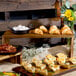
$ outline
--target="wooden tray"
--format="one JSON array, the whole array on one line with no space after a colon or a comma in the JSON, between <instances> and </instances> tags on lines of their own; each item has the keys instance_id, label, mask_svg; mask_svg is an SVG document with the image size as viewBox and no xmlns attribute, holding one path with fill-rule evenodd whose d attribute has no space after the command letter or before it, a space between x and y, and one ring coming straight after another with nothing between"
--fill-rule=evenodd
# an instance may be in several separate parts
<instances>
[{"instance_id":1,"label":"wooden tray","mask_svg":"<svg viewBox=\"0 0 76 76\"><path fill-rule=\"evenodd\" d=\"M74 67L74 65L69 69L61 69L55 72L50 71L48 74L48 76L58 76L71 72L76 70L76 64ZM21 73L21 76L42 76L38 74L33 74L28 72L21 66L19 67L13 68L12 70L17 73Z\"/></svg>"}]
</instances>

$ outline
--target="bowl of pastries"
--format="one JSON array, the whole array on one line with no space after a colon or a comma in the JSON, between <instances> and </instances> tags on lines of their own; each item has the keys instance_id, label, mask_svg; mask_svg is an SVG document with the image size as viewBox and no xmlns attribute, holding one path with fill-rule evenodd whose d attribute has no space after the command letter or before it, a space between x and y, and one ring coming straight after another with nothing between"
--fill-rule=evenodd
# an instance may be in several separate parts
<instances>
[{"instance_id":1,"label":"bowl of pastries","mask_svg":"<svg viewBox=\"0 0 76 76\"><path fill-rule=\"evenodd\" d=\"M30 73L35 74L33 73L42 75L46 76L50 76L49 73L50 75L49 71L54 73L62 69L70 69L71 67L76 65L76 57L72 57L70 58L66 55L63 53L57 53L56 56L54 56L50 54L47 55L43 60L39 60L35 58L33 58L31 63L26 62L28 61L24 61L23 60L22 65L27 72Z\"/></svg>"},{"instance_id":2,"label":"bowl of pastries","mask_svg":"<svg viewBox=\"0 0 76 76\"><path fill-rule=\"evenodd\" d=\"M44 25L43 25L39 26L39 27L29 31L29 33L38 34L42 35L46 33L53 35L72 35L73 33L71 29L66 25L65 25L60 29L55 25L50 26L48 30Z\"/></svg>"}]
</instances>

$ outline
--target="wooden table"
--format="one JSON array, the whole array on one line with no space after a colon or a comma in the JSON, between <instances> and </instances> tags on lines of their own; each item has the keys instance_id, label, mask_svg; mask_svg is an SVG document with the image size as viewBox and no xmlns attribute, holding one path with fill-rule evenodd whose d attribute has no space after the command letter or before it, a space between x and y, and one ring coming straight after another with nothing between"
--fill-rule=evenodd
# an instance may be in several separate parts
<instances>
[{"instance_id":1,"label":"wooden table","mask_svg":"<svg viewBox=\"0 0 76 76\"><path fill-rule=\"evenodd\" d=\"M13 38L71 38L71 42L70 53L71 58L73 55L73 47L74 35L55 35L45 34L41 35L35 34L20 34L22 35L18 34L20 35L14 34L9 30L7 31L6 31L2 37L2 44L8 43L9 44L10 39Z\"/></svg>"},{"instance_id":2,"label":"wooden table","mask_svg":"<svg viewBox=\"0 0 76 76\"><path fill-rule=\"evenodd\" d=\"M18 53L11 55L0 55L0 61L6 60L7 61L11 61L9 62L21 64L22 60L21 56L21 52L18 52Z\"/></svg>"}]
</instances>

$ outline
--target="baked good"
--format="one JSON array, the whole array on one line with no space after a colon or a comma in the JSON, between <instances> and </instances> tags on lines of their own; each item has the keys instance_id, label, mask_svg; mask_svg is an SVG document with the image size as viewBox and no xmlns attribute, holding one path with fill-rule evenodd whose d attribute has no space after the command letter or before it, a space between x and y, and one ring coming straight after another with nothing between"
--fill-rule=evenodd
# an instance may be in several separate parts
<instances>
[{"instance_id":1,"label":"baked good","mask_svg":"<svg viewBox=\"0 0 76 76\"><path fill-rule=\"evenodd\" d=\"M36 34L38 34L43 35L43 31L41 29L37 28L34 30L35 35Z\"/></svg>"},{"instance_id":2,"label":"baked good","mask_svg":"<svg viewBox=\"0 0 76 76\"><path fill-rule=\"evenodd\" d=\"M55 55L59 58L63 58L67 59L67 55L66 55L62 53L58 53Z\"/></svg>"},{"instance_id":3,"label":"baked good","mask_svg":"<svg viewBox=\"0 0 76 76\"><path fill-rule=\"evenodd\" d=\"M73 57L69 58L69 60L72 64L76 64L76 57Z\"/></svg>"},{"instance_id":4,"label":"baked good","mask_svg":"<svg viewBox=\"0 0 76 76\"><path fill-rule=\"evenodd\" d=\"M56 61L56 57L55 57L50 54L49 54L45 57L51 61Z\"/></svg>"},{"instance_id":5,"label":"baked good","mask_svg":"<svg viewBox=\"0 0 76 76\"><path fill-rule=\"evenodd\" d=\"M46 58L44 59L44 63L48 64L47 65L51 64L54 65L54 61L51 61Z\"/></svg>"},{"instance_id":6,"label":"baked good","mask_svg":"<svg viewBox=\"0 0 76 76\"><path fill-rule=\"evenodd\" d=\"M35 71L35 73L40 73L41 69L40 68L36 68Z\"/></svg>"},{"instance_id":7,"label":"baked good","mask_svg":"<svg viewBox=\"0 0 76 76\"><path fill-rule=\"evenodd\" d=\"M64 65L60 65L61 68L66 69L68 69L72 66L65 64Z\"/></svg>"},{"instance_id":8,"label":"baked good","mask_svg":"<svg viewBox=\"0 0 76 76\"><path fill-rule=\"evenodd\" d=\"M48 70L46 69L42 69L39 73L42 75L47 76L48 74Z\"/></svg>"},{"instance_id":9,"label":"baked good","mask_svg":"<svg viewBox=\"0 0 76 76\"><path fill-rule=\"evenodd\" d=\"M40 69L45 69L46 67L46 65L45 64L41 64Z\"/></svg>"},{"instance_id":10,"label":"baked good","mask_svg":"<svg viewBox=\"0 0 76 76\"><path fill-rule=\"evenodd\" d=\"M36 71L35 72L40 74L46 76L48 75L48 71L49 70L45 69L36 68Z\"/></svg>"},{"instance_id":11,"label":"baked good","mask_svg":"<svg viewBox=\"0 0 76 76\"><path fill-rule=\"evenodd\" d=\"M49 67L52 71L56 71L60 69L60 65L56 65L52 66L49 65Z\"/></svg>"},{"instance_id":12,"label":"baked good","mask_svg":"<svg viewBox=\"0 0 76 76\"><path fill-rule=\"evenodd\" d=\"M30 30L29 33L34 33L34 30Z\"/></svg>"},{"instance_id":13,"label":"baked good","mask_svg":"<svg viewBox=\"0 0 76 76\"><path fill-rule=\"evenodd\" d=\"M31 33L43 35L43 31L41 29L37 28L33 30L30 30L29 33Z\"/></svg>"},{"instance_id":14,"label":"baked good","mask_svg":"<svg viewBox=\"0 0 76 76\"><path fill-rule=\"evenodd\" d=\"M66 25L64 25L61 29L61 34L69 35L73 34L71 29Z\"/></svg>"},{"instance_id":15,"label":"baked good","mask_svg":"<svg viewBox=\"0 0 76 76\"><path fill-rule=\"evenodd\" d=\"M50 26L49 33L50 34L55 34L59 35L60 34L60 30L58 29L56 25L52 25L54 26Z\"/></svg>"},{"instance_id":16,"label":"baked good","mask_svg":"<svg viewBox=\"0 0 76 76\"><path fill-rule=\"evenodd\" d=\"M58 62L61 66L62 65L66 63L66 59L64 58L57 58L57 64Z\"/></svg>"},{"instance_id":17,"label":"baked good","mask_svg":"<svg viewBox=\"0 0 76 76\"><path fill-rule=\"evenodd\" d=\"M40 66L42 63L42 61L40 60L35 59L37 58L33 58L32 60L32 64L33 62L36 66Z\"/></svg>"},{"instance_id":18,"label":"baked good","mask_svg":"<svg viewBox=\"0 0 76 76\"><path fill-rule=\"evenodd\" d=\"M38 28L41 29L44 33L48 33L48 31L46 27L42 25Z\"/></svg>"}]
</instances>

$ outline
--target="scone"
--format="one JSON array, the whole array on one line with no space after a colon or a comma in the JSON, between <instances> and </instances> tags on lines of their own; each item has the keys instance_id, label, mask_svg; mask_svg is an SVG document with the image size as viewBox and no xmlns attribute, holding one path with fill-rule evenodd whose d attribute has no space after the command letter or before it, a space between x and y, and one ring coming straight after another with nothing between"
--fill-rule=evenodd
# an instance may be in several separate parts
<instances>
[{"instance_id":1,"label":"scone","mask_svg":"<svg viewBox=\"0 0 76 76\"><path fill-rule=\"evenodd\" d=\"M57 27L56 25L52 25L54 26L50 26L49 33L50 34L55 34L60 35L60 31Z\"/></svg>"},{"instance_id":2,"label":"scone","mask_svg":"<svg viewBox=\"0 0 76 76\"><path fill-rule=\"evenodd\" d=\"M48 31L46 27L42 25L38 28L41 29L44 33L48 33Z\"/></svg>"},{"instance_id":3,"label":"scone","mask_svg":"<svg viewBox=\"0 0 76 76\"><path fill-rule=\"evenodd\" d=\"M69 35L73 34L72 30L66 25L64 25L61 29L61 34L65 35Z\"/></svg>"}]
</instances>

